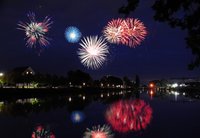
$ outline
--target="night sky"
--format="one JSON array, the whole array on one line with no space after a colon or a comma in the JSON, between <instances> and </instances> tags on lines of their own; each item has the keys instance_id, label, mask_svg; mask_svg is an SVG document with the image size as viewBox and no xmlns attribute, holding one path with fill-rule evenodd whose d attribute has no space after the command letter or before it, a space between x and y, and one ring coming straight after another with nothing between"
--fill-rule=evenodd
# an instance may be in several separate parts
<instances>
[{"instance_id":1,"label":"night sky","mask_svg":"<svg viewBox=\"0 0 200 138\"><path fill-rule=\"evenodd\" d=\"M148 35L141 45L135 48L130 48L127 46L121 45L109 44L110 49L110 54L105 64L99 70L91 70L84 67L81 63L77 55L77 51L80 46L78 43L72 44L67 42L64 36L65 28L69 26L74 26L78 27L84 36L97 35L101 36L104 26L111 20L120 17L125 17L118 13L118 9L127 2L123 0L55 0L1 0L0 5L0 15L1 19L0 24L1 28L0 35L0 71L7 71L19 66L31 66L35 71L43 73L48 73L66 76L69 70L73 70L80 69L91 74L92 77L97 79L104 75L113 75L121 77L127 76L131 79L135 78L136 73L144 80L181 77L193 77L200 76L199 68L192 71L187 70L187 66L194 57L193 57L190 49L188 49L184 39L188 33L179 29L173 29L165 23L156 22L153 18L154 12L151 8L154 0L141 0L135 12L130 14L129 17L139 18L145 25L148 31ZM25 47L25 32L16 29L19 21L28 22L27 13L29 12L35 12L37 20L42 20L46 16L51 17L54 23L52 25L48 35L51 38L50 42L51 44L42 52L40 56L32 49Z\"/></svg>"}]
</instances>

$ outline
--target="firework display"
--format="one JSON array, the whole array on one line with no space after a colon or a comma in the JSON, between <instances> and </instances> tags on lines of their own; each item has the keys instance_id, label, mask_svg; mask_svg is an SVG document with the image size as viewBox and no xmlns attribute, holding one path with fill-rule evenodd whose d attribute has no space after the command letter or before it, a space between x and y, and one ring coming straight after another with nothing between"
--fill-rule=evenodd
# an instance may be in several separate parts
<instances>
[{"instance_id":1,"label":"firework display","mask_svg":"<svg viewBox=\"0 0 200 138\"><path fill-rule=\"evenodd\" d=\"M146 28L142 22L140 20L131 18L126 18L128 19L113 19L112 21L108 22L107 26L104 28L103 33L107 41L111 43L117 44L121 44L126 45L130 47L134 47L141 44L141 43L145 38L145 37L147 34Z\"/></svg>"},{"instance_id":2,"label":"firework display","mask_svg":"<svg viewBox=\"0 0 200 138\"><path fill-rule=\"evenodd\" d=\"M81 41L80 46L81 44L81 48L79 48L78 55L80 59L82 64L87 67L93 69L97 69L102 66L105 61L107 56L109 53L107 44L103 38L96 36L92 36L88 37L84 37Z\"/></svg>"},{"instance_id":3,"label":"firework display","mask_svg":"<svg viewBox=\"0 0 200 138\"><path fill-rule=\"evenodd\" d=\"M111 105L106 112L106 117L107 121L111 124L114 130L124 133L130 131L138 131L142 129L145 129L150 122L152 117L152 108L142 100L136 99L138 100L121 100Z\"/></svg>"},{"instance_id":4,"label":"firework display","mask_svg":"<svg viewBox=\"0 0 200 138\"><path fill-rule=\"evenodd\" d=\"M77 43L80 39L82 35L79 29L73 26L69 26L71 27L66 28L65 33L65 37L69 43Z\"/></svg>"},{"instance_id":5,"label":"firework display","mask_svg":"<svg viewBox=\"0 0 200 138\"><path fill-rule=\"evenodd\" d=\"M97 126L92 127L92 130L91 130L87 128L86 132L84 133L84 137L82 138L113 138L113 135L109 126L105 125L102 126L102 127L99 125Z\"/></svg>"},{"instance_id":6,"label":"firework display","mask_svg":"<svg viewBox=\"0 0 200 138\"><path fill-rule=\"evenodd\" d=\"M50 129L47 127L45 127L41 125L40 125L36 127L32 134L32 137L30 138L56 138L54 134L51 132L50 133Z\"/></svg>"},{"instance_id":7,"label":"firework display","mask_svg":"<svg viewBox=\"0 0 200 138\"><path fill-rule=\"evenodd\" d=\"M53 23L49 17L45 17L43 21L42 22L38 22L35 17L35 15L34 13L30 13L27 15L30 21L28 24L27 22L25 23L20 21L18 25L20 27L17 29L24 31L27 39L26 45L29 47L36 47L36 45L38 42L40 46L45 46L49 45L49 40L48 42L49 38L46 35L48 32L51 24Z\"/></svg>"},{"instance_id":8,"label":"firework display","mask_svg":"<svg viewBox=\"0 0 200 138\"><path fill-rule=\"evenodd\" d=\"M105 62L109 53L107 41L110 43L127 45L127 46L131 47L135 47L141 44L141 43L145 38L147 34L146 28L142 22L140 20L132 18L128 18L124 19L118 18L119 19L114 19L109 22L108 23L104 28L103 31L103 37L94 36L84 37L81 39L82 35L82 34L78 28L74 26L71 26L67 27L64 34L66 39L69 43L76 43L80 41L81 38L80 44L81 48L79 48L77 53L80 60L83 65L89 69L99 69ZM21 22L21 20L18 24L18 29L24 31L26 36L26 45L31 48L35 48L40 51L38 51L39 55L46 46L50 44L49 39L47 36L47 34L49 31L51 24L53 23L50 18L46 16L43 21L37 21L34 13L30 13L26 15L28 16L30 22Z\"/></svg>"}]
</instances>

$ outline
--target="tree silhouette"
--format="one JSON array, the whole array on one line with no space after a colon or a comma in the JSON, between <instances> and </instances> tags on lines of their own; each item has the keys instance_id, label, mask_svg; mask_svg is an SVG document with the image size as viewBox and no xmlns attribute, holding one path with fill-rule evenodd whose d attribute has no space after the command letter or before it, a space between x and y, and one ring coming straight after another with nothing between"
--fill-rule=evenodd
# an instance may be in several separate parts
<instances>
[{"instance_id":1,"label":"tree silhouette","mask_svg":"<svg viewBox=\"0 0 200 138\"><path fill-rule=\"evenodd\" d=\"M129 78L125 76L124 75L123 80L125 87L129 87L133 86L133 85Z\"/></svg>"},{"instance_id":2,"label":"tree silhouette","mask_svg":"<svg viewBox=\"0 0 200 138\"><path fill-rule=\"evenodd\" d=\"M128 5L127 6L123 6L119 9L119 13L125 14L127 17L129 15L131 11L133 11L137 8L139 1L140 0L126 0L128 1Z\"/></svg>"},{"instance_id":3,"label":"tree silhouette","mask_svg":"<svg viewBox=\"0 0 200 138\"><path fill-rule=\"evenodd\" d=\"M114 85L116 85L114 86L119 85L123 85L123 83L122 79L114 76L105 76L101 78L100 82L104 84L104 86L112 87L110 86Z\"/></svg>"},{"instance_id":4,"label":"tree silhouette","mask_svg":"<svg viewBox=\"0 0 200 138\"><path fill-rule=\"evenodd\" d=\"M74 85L82 85L83 83L90 84L92 82L92 78L89 74L84 72L80 70L75 70L77 71L69 71L68 74L68 81L72 83Z\"/></svg>"},{"instance_id":5,"label":"tree silhouette","mask_svg":"<svg viewBox=\"0 0 200 138\"><path fill-rule=\"evenodd\" d=\"M140 86L140 79L138 75L136 75L135 80L135 87L138 89Z\"/></svg>"},{"instance_id":6,"label":"tree silhouette","mask_svg":"<svg viewBox=\"0 0 200 138\"><path fill-rule=\"evenodd\" d=\"M188 66L189 69L193 69L200 66L200 15L200 1L198 0L155 0L154 5L153 3L152 7L155 12L154 18L156 21L165 22L169 24L170 26L174 28L179 27L183 30L187 30L188 34L189 35L185 38L187 45L187 47L191 49L194 56L194 58ZM123 7L119 8L119 13L121 13L127 16L131 13L130 12L135 10L138 5L139 1L140 0L127 0L128 2L126 6L121 6Z\"/></svg>"}]
</instances>

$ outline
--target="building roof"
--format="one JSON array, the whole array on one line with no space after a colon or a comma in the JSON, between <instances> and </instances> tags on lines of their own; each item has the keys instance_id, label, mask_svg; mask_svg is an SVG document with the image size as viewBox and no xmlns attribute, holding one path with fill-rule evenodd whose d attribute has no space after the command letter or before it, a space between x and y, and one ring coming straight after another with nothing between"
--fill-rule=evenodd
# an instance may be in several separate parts
<instances>
[{"instance_id":1,"label":"building roof","mask_svg":"<svg viewBox=\"0 0 200 138\"><path fill-rule=\"evenodd\" d=\"M25 66L23 67L18 67L13 69L12 71L15 72L23 72L31 66Z\"/></svg>"},{"instance_id":2,"label":"building roof","mask_svg":"<svg viewBox=\"0 0 200 138\"><path fill-rule=\"evenodd\" d=\"M29 66L25 66L23 67L18 67L13 69L12 72L13 73L19 74L23 74L25 71L30 70L33 72L35 71Z\"/></svg>"}]
</instances>

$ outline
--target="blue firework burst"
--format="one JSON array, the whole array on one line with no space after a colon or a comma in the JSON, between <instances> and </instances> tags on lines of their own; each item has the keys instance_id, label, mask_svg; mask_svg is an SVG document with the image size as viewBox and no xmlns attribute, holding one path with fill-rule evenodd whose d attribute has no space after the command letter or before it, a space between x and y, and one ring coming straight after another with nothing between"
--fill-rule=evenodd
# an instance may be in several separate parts
<instances>
[{"instance_id":1,"label":"blue firework burst","mask_svg":"<svg viewBox=\"0 0 200 138\"><path fill-rule=\"evenodd\" d=\"M67 28L66 27L65 33L65 37L69 43L75 43L79 42L80 39L82 35L80 31L77 27L71 26Z\"/></svg>"}]
</instances>

